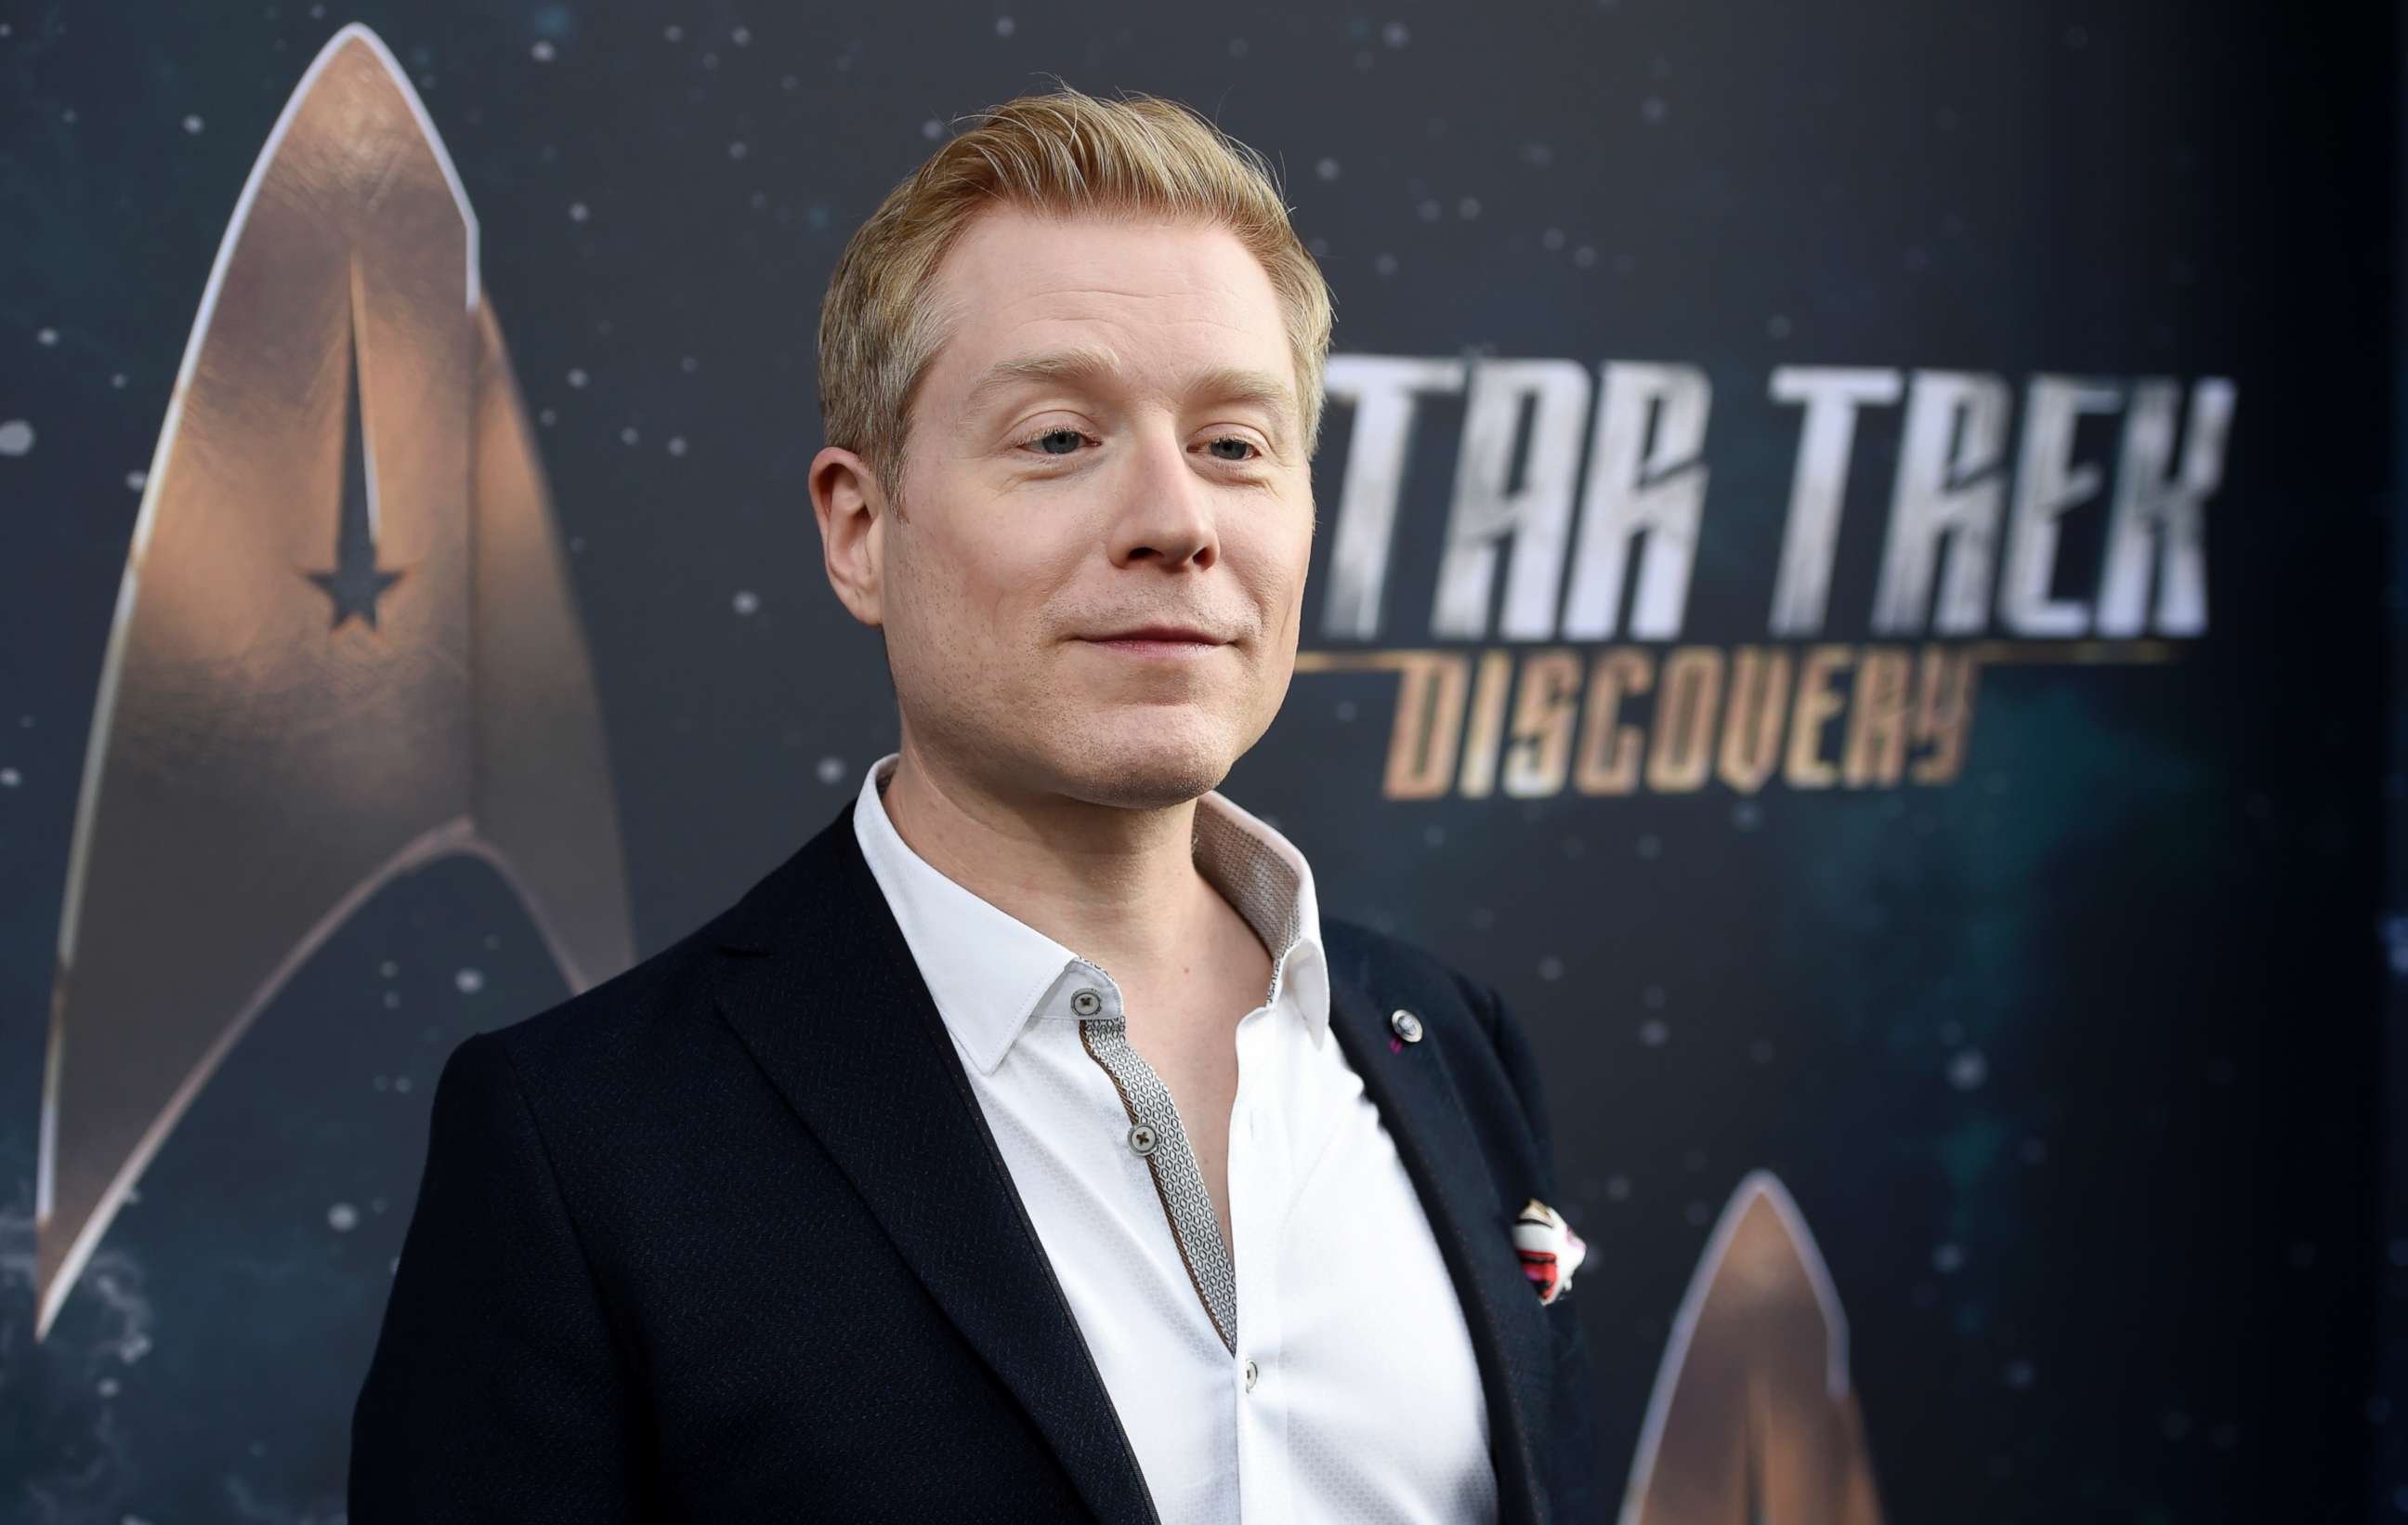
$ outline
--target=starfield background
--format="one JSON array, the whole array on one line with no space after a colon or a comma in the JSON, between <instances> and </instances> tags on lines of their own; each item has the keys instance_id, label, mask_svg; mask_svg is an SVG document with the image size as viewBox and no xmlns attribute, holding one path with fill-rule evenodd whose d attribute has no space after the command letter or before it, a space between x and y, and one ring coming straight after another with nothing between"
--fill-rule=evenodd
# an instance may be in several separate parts
<instances>
[{"instance_id":1,"label":"starfield background","mask_svg":"<svg viewBox=\"0 0 2408 1525\"><path fill-rule=\"evenodd\" d=\"M878 644L826 592L802 472L821 441L812 377L817 305L842 239L961 114L1052 81L1182 98L1283 163L1297 219L1337 291L1339 352L1680 362L1713 381L1703 529L1682 641L1759 644L1799 440L1765 380L1778 365L1856 365L2032 376L2231 378L2239 399L2207 525L2211 623L2162 658L1985 668L1963 773L1942 787L1383 798L1393 675L1300 672L1280 722L1225 785L1312 857L1325 910L1394 929L1501 986L1541 1049L1569 1216L1593 1246L1576 1295L1596 1358L1604 1481L1628 1468L1671 1324L1716 1214L1749 1170L1772 1170L1796 1199L1835 1282L1885 1515L1896 1522L2358 1520L2408 1511L2407 1256L2396 1017L2408 934L2385 850L2402 795L2394 656L2407 638L2390 478L2400 453L2399 42L2392 12L2160 4L1405 7L823 8L681 4L128 4L0 7L0 1520L324 1521L342 1518L347 1423L415 1193L434 1080L452 1045L567 994L520 905L490 869L455 859L388 886L312 957L241 1041L152 1163L45 1340L35 1342L32 1217L49 997L79 786L129 533L205 280L245 177L305 65L342 22L366 22L409 72L479 217L482 272L540 439L602 695L640 957L705 921L830 819L896 734ZM1400 501L1382 645L1425 646L1463 407L1426 406ZM1826 640L1863 642L1899 441L1897 409L1860 425ZM2061 588L2094 589L2105 498L2068 516ZM1316 476L1326 522L1349 468L1349 410L1334 407ZM2077 442L2112 472L2114 420Z\"/></svg>"}]
</instances>

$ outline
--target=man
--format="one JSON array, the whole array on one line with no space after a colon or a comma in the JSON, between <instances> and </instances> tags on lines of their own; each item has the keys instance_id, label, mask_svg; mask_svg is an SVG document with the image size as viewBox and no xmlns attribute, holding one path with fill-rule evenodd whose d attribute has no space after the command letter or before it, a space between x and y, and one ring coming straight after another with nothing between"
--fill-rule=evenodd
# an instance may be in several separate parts
<instances>
[{"instance_id":1,"label":"man","mask_svg":"<svg viewBox=\"0 0 2408 1525\"><path fill-rule=\"evenodd\" d=\"M833 591L885 639L902 734L838 817L719 917L641 965L531 1020L462 1043L437 1086L426 1173L353 1427L351 1519L402 1520L1587 1520L1595 1518L1585 1346L1542 1246L1556 1186L1532 1051L1493 990L1395 941L1321 914L1305 857L1215 787L1272 721L1291 679L1314 519L1311 480L1330 301L1260 159L1181 107L1064 93L1010 102L939 150L853 236L823 306L820 380L828 438L809 482Z\"/></svg>"}]
</instances>

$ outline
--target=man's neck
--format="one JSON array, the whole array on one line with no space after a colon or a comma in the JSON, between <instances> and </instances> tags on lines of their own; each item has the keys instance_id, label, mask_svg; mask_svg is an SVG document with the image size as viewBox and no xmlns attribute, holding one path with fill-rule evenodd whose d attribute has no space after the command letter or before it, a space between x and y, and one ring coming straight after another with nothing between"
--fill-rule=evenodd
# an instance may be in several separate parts
<instances>
[{"instance_id":1,"label":"man's neck","mask_svg":"<svg viewBox=\"0 0 2408 1525\"><path fill-rule=\"evenodd\" d=\"M907 846L945 876L1126 983L1166 976L1192 960L1199 938L1227 909L1194 862L1194 799L1153 810L1101 805L1059 795L1002 795L933 761L907 738L882 797L889 821Z\"/></svg>"}]
</instances>

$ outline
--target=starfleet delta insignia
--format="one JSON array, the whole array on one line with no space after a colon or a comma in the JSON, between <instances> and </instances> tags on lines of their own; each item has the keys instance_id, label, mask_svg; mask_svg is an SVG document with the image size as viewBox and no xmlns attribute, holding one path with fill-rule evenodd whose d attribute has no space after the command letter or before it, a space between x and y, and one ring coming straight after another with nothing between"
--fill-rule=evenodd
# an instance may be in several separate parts
<instances>
[{"instance_id":1,"label":"starfleet delta insignia","mask_svg":"<svg viewBox=\"0 0 2408 1525\"><path fill-rule=\"evenodd\" d=\"M1742 1180L1712 1234L1676 1316L1647 1411L1620 1519L1622 1525L1881 1525L1882 1513L1848 1366L1846 1323L1828 1270L1794 1201L1771 1173L1757 1170Z\"/></svg>"},{"instance_id":2,"label":"starfleet delta insignia","mask_svg":"<svg viewBox=\"0 0 2408 1525\"><path fill-rule=\"evenodd\" d=\"M634 961L623 857L591 661L538 459L479 269L477 224L452 164L405 75L379 38L356 24L338 31L302 76L242 189L207 283L150 466L106 650L73 831L51 997L36 1183L37 1333L45 1332L131 1187L254 1017L350 914L394 876L454 853L481 856L515 889L572 990L609 978Z\"/></svg>"}]
</instances>

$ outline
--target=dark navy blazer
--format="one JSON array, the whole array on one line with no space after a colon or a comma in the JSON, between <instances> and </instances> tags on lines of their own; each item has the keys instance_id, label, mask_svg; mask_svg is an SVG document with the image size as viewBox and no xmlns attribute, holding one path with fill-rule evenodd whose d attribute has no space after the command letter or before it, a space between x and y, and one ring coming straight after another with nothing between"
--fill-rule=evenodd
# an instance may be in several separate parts
<instances>
[{"instance_id":1,"label":"dark navy blazer","mask_svg":"<svg viewBox=\"0 0 2408 1525\"><path fill-rule=\"evenodd\" d=\"M906 942L858 847L851 806L719 916L654 957L535 1017L460 1043L436 1088L425 1171L376 1350L352 1417L349 1509L353 1525L440 1521L1155 1520L1138 1460ZM1431 1224L1467 1319L1485 1393L1502 1521L1593 1521L1594 1419L1576 1291L1542 1308L1511 1244L1512 1217L1528 1198L1560 1201L1532 1050L1496 993L1396 939L1326 917L1334 1030L1381 1113ZM1423 1019L1422 1041L1393 1046L1389 1014L1403 1007Z\"/></svg>"}]
</instances>

